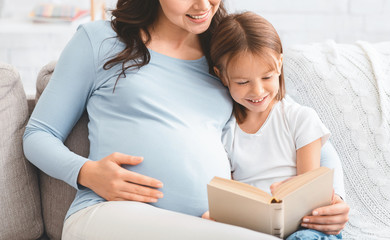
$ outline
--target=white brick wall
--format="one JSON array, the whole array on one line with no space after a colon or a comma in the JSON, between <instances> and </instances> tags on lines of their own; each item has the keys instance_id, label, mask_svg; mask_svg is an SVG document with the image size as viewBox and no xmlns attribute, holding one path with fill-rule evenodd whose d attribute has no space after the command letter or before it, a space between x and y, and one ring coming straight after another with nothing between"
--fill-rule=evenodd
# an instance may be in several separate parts
<instances>
[{"instance_id":1,"label":"white brick wall","mask_svg":"<svg viewBox=\"0 0 390 240\"><path fill-rule=\"evenodd\" d=\"M253 11L267 18L275 27L279 33L285 48L294 44L317 42L333 39L337 42L344 43L352 43L358 40L363 40L373 42L390 41L390 0L224 0L230 12L249 10ZM38 71L42 66L52 60L57 59L61 51L77 27L65 25L61 26L29 25L25 26L9 24L0 19L0 61L12 64L19 70L28 94L35 94L34 85ZM67 3L72 4L76 3L83 7L88 7L89 0L0 0L4 2L3 16L21 18L25 17L37 2ZM115 0L106 0L107 5L111 7L115 5Z\"/></svg>"},{"instance_id":2,"label":"white brick wall","mask_svg":"<svg viewBox=\"0 0 390 240\"><path fill-rule=\"evenodd\" d=\"M323 41L327 39L333 39L337 42L344 43L352 43L358 40L370 41L371 42L390 41L390 0L228 0L226 3L230 12L238 12L248 10L253 11L261 15L270 21L275 27L279 33L285 48L294 44Z\"/></svg>"},{"instance_id":3,"label":"white brick wall","mask_svg":"<svg viewBox=\"0 0 390 240\"><path fill-rule=\"evenodd\" d=\"M361 14L365 15L370 14L370 15L380 13L382 12L382 9L386 1L387 0L354 0L350 2L350 10L351 14Z\"/></svg>"},{"instance_id":4,"label":"white brick wall","mask_svg":"<svg viewBox=\"0 0 390 240\"><path fill-rule=\"evenodd\" d=\"M339 12L343 13L348 11L348 6L349 0L227 0L226 3L229 9L233 11L236 10L249 10L257 12L261 14L266 12L281 13L330 13Z\"/></svg>"}]
</instances>

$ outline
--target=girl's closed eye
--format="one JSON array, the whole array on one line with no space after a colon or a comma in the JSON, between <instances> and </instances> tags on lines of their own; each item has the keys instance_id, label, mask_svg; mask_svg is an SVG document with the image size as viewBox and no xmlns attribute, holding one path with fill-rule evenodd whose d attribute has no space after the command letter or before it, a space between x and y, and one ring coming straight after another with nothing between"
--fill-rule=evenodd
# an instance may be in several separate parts
<instances>
[{"instance_id":1,"label":"girl's closed eye","mask_svg":"<svg viewBox=\"0 0 390 240\"><path fill-rule=\"evenodd\" d=\"M239 85L244 85L250 82L248 81L250 80L244 79L235 79L232 81Z\"/></svg>"},{"instance_id":2,"label":"girl's closed eye","mask_svg":"<svg viewBox=\"0 0 390 240\"><path fill-rule=\"evenodd\" d=\"M276 75L278 76L280 75L276 72L278 71L271 71L263 75L262 79L265 80L274 79L272 78Z\"/></svg>"},{"instance_id":3,"label":"girl's closed eye","mask_svg":"<svg viewBox=\"0 0 390 240\"><path fill-rule=\"evenodd\" d=\"M236 82L240 85L244 85L250 82L248 81L242 81L240 82Z\"/></svg>"}]
</instances>

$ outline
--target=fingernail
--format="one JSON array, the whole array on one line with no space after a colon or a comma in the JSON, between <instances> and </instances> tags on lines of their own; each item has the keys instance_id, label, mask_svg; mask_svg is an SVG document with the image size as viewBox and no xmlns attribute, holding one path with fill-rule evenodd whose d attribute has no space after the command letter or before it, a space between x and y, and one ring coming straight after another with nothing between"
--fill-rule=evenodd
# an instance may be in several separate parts
<instances>
[{"instance_id":1,"label":"fingernail","mask_svg":"<svg viewBox=\"0 0 390 240\"><path fill-rule=\"evenodd\" d=\"M305 218L304 217L303 222L309 222L309 219Z\"/></svg>"},{"instance_id":2,"label":"fingernail","mask_svg":"<svg viewBox=\"0 0 390 240\"><path fill-rule=\"evenodd\" d=\"M162 198L163 197L163 193L158 193L157 196L158 198Z\"/></svg>"},{"instance_id":3,"label":"fingernail","mask_svg":"<svg viewBox=\"0 0 390 240\"><path fill-rule=\"evenodd\" d=\"M162 188L163 186L164 185L160 182L159 182L156 184L157 188Z\"/></svg>"},{"instance_id":4,"label":"fingernail","mask_svg":"<svg viewBox=\"0 0 390 240\"><path fill-rule=\"evenodd\" d=\"M159 200L154 198L150 200L152 201L150 202L157 202Z\"/></svg>"},{"instance_id":5,"label":"fingernail","mask_svg":"<svg viewBox=\"0 0 390 240\"><path fill-rule=\"evenodd\" d=\"M305 227L309 226L306 224L301 224L301 226Z\"/></svg>"},{"instance_id":6,"label":"fingernail","mask_svg":"<svg viewBox=\"0 0 390 240\"><path fill-rule=\"evenodd\" d=\"M313 211L313 216L319 215L318 214L318 212L317 211Z\"/></svg>"}]
</instances>

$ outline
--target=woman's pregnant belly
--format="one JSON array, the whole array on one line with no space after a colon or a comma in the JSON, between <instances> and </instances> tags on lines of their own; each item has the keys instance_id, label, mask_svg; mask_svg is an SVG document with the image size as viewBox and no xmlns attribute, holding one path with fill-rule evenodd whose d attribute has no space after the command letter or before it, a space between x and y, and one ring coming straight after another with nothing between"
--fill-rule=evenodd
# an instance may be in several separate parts
<instances>
[{"instance_id":1,"label":"woman's pregnant belly","mask_svg":"<svg viewBox=\"0 0 390 240\"><path fill-rule=\"evenodd\" d=\"M127 169L162 181L164 185L160 190L165 195L156 203L152 203L153 206L197 216L201 216L208 208L207 193L207 183L215 176L230 178L230 165L223 146L221 142L221 133L211 128L207 129L172 128L167 128L159 129L158 132L145 129L138 128L127 133L128 138L122 141L118 141L113 145L109 142L105 145L99 144L100 154L96 159L100 159L114 152L120 152L131 155L144 157L143 162L136 166L128 165L122 166ZM122 132L121 135L127 135Z\"/></svg>"}]
</instances>

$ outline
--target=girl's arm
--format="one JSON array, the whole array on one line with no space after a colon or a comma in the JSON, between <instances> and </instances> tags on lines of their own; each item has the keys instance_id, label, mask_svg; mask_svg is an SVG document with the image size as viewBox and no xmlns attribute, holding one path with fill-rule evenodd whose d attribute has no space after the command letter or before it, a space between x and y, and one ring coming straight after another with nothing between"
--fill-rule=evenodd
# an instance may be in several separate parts
<instances>
[{"instance_id":1,"label":"girl's arm","mask_svg":"<svg viewBox=\"0 0 390 240\"><path fill-rule=\"evenodd\" d=\"M345 198L345 192L344 187L343 174L341 162L339 157L338 154L330 141L328 141L322 146L321 153L321 159L320 166L324 166L334 170L334 185L335 193L343 198ZM285 100L289 102L296 102L288 95L286 95Z\"/></svg>"},{"instance_id":2,"label":"girl's arm","mask_svg":"<svg viewBox=\"0 0 390 240\"><path fill-rule=\"evenodd\" d=\"M320 163L321 147L322 146L321 142L321 138L318 139L298 149L296 154L297 164L297 175L299 175L314 169L320 167Z\"/></svg>"},{"instance_id":3,"label":"girl's arm","mask_svg":"<svg viewBox=\"0 0 390 240\"><path fill-rule=\"evenodd\" d=\"M325 143L321 152L321 140L317 139L316 141L302 147L297 150L297 175L315 168L320 165L335 169L335 173L334 184L336 192L331 205L312 210L312 215L303 217L301 226L317 230L329 234L337 234L341 232L348 220L349 206L336 194L344 194L344 190L341 166L338 154L330 143ZM321 157L321 161L319 163L319 157ZM310 128L305 130L310 131Z\"/></svg>"},{"instance_id":4,"label":"girl's arm","mask_svg":"<svg viewBox=\"0 0 390 240\"><path fill-rule=\"evenodd\" d=\"M348 204L344 202L340 196L344 197L345 195L343 179L343 175L341 163L338 155L336 151L330 142L328 142L322 147L321 154L321 166L325 166L334 169L334 184L335 194L331 205L312 210L312 215L304 217L301 226L317 230L323 232L327 234L331 234L335 235L340 233L343 229L348 221L349 217L348 216L350 208Z\"/></svg>"}]
</instances>

